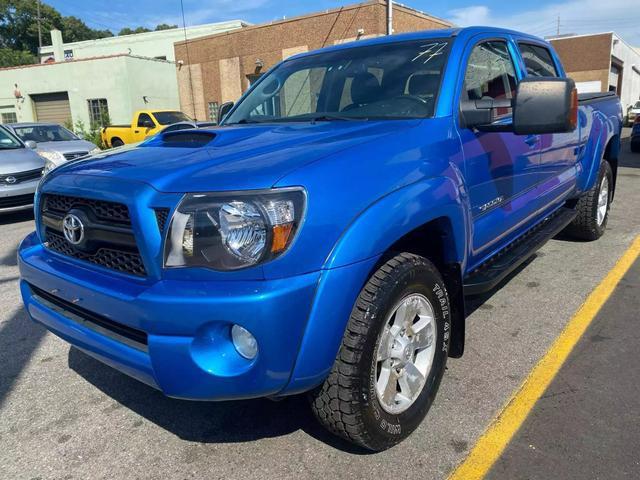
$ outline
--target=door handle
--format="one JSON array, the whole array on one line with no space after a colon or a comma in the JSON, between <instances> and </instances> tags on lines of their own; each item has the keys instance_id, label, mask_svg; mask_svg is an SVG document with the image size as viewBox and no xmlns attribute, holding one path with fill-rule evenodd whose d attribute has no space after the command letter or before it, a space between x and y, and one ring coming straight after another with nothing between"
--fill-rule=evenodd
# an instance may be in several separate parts
<instances>
[{"instance_id":1,"label":"door handle","mask_svg":"<svg viewBox=\"0 0 640 480\"><path fill-rule=\"evenodd\" d=\"M134 133L139 133L139 130L134 130Z\"/></svg>"},{"instance_id":2,"label":"door handle","mask_svg":"<svg viewBox=\"0 0 640 480\"><path fill-rule=\"evenodd\" d=\"M537 135L529 135L524 139L525 143L531 147L536 146L539 140L539 136Z\"/></svg>"}]
</instances>

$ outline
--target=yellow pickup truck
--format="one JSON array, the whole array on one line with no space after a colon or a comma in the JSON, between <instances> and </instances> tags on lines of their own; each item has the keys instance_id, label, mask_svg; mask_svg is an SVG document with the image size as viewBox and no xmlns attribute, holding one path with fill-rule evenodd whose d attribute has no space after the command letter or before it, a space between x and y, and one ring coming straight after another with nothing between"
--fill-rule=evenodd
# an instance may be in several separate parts
<instances>
[{"instance_id":1,"label":"yellow pickup truck","mask_svg":"<svg viewBox=\"0 0 640 480\"><path fill-rule=\"evenodd\" d=\"M167 126L182 122L194 122L189 117L180 111L160 110L142 110L134 113L132 121L130 125L114 125L101 128L101 137L105 146L110 147L117 147L126 144L136 143L142 141L146 138L155 134L162 130Z\"/></svg>"}]
</instances>

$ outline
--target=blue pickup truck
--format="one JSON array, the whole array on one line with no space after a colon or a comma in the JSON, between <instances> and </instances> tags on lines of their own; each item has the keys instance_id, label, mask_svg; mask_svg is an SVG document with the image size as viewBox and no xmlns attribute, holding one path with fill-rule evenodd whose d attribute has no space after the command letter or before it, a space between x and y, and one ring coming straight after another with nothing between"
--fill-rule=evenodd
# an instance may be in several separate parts
<instances>
[{"instance_id":1,"label":"blue pickup truck","mask_svg":"<svg viewBox=\"0 0 640 480\"><path fill-rule=\"evenodd\" d=\"M408 436L423 420L437 392L448 358L463 355L465 324L465 296L490 291L546 241L562 231L582 240L595 240L604 233L615 186L622 118L620 101L609 93L579 96L550 45L536 37L501 29L475 27L398 35L335 46L292 57L272 68L234 105L225 105L223 124L216 128L163 133L128 151L98 154L86 161L72 161L47 175L38 187L35 210L36 231L23 240L19 250L22 298L31 317L76 347L174 398L204 400L275 398L306 392L316 417L331 431L367 449L384 450Z\"/></svg>"}]
</instances>

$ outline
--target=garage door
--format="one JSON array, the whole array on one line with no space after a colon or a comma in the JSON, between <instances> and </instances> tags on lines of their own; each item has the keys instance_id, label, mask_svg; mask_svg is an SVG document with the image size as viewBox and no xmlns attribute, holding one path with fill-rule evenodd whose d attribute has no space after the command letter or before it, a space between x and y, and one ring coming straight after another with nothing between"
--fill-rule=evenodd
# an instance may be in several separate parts
<instances>
[{"instance_id":1,"label":"garage door","mask_svg":"<svg viewBox=\"0 0 640 480\"><path fill-rule=\"evenodd\" d=\"M38 122L49 122L61 124L72 120L68 96L67 92L58 92L60 93L41 94L31 95L31 98L34 103L36 118Z\"/></svg>"}]
</instances>

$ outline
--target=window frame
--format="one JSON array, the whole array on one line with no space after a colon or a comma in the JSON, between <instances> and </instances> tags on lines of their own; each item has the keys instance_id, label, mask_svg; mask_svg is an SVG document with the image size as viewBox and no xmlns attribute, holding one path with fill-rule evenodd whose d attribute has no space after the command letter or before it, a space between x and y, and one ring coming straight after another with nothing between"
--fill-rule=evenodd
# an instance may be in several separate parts
<instances>
[{"instance_id":1,"label":"window frame","mask_svg":"<svg viewBox=\"0 0 640 480\"><path fill-rule=\"evenodd\" d=\"M555 71L555 77L534 77L537 78L561 78L562 76L561 71L558 66L557 61L554 55L550 46L540 42L534 40L524 39L519 39L516 43L518 48L518 52L520 60L522 63L521 68L523 69L523 73L528 77L530 76L528 71L526 65L524 57L522 53L521 45L526 45L541 48L547 51L552 62L552 65Z\"/></svg>"},{"instance_id":2,"label":"window frame","mask_svg":"<svg viewBox=\"0 0 640 480\"><path fill-rule=\"evenodd\" d=\"M460 68L457 73L456 92L453 97L452 110L455 121L455 125L457 129L464 129L464 125L461 115L461 105L464 100L463 97L464 84L467 70L472 52L479 45L483 43L495 41L506 43L509 54L514 67L516 82L516 89L524 77L522 66L522 59L517 45L517 41L510 35L490 35L483 37L473 37L464 48L463 54L464 62L464 68ZM508 116L503 116L502 119L510 117Z\"/></svg>"},{"instance_id":3,"label":"window frame","mask_svg":"<svg viewBox=\"0 0 640 480\"><path fill-rule=\"evenodd\" d=\"M89 116L89 128L97 128L107 126L102 124L102 116L104 112L109 119L109 107L107 98L91 98L87 100L87 104ZM97 102L98 111L99 115L99 119L94 120L93 116L94 110L91 102ZM102 101L104 101L104 111L102 105Z\"/></svg>"},{"instance_id":4,"label":"window frame","mask_svg":"<svg viewBox=\"0 0 640 480\"><path fill-rule=\"evenodd\" d=\"M154 120L150 114L143 112L138 115L137 123L136 124L137 128L155 128L156 124L155 120ZM151 122L153 126L154 127L144 126L146 125L141 125L141 120L143 116L146 116Z\"/></svg>"}]
</instances>

